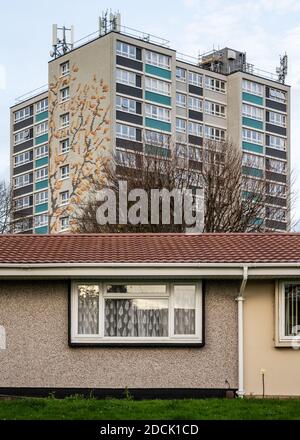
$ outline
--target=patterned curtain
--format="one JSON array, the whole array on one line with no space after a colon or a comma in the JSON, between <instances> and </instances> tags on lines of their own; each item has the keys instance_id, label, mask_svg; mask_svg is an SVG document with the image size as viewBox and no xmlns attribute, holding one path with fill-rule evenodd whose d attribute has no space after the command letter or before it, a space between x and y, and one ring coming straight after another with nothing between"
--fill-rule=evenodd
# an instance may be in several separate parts
<instances>
[{"instance_id":1,"label":"patterned curtain","mask_svg":"<svg viewBox=\"0 0 300 440\"><path fill-rule=\"evenodd\" d=\"M78 286L78 293L79 291L78 300L78 334L98 334L99 328L99 290L98 286L86 285L88 286Z\"/></svg>"},{"instance_id":2,"label":"patterned curtain","mask_svg":"<svg viewBox=\"0 0 300 440\"><path fill-rule=\"evenodd\" d=\"M179 335L189 334L191 335L195 334L195 310L193 309L186 309L178 308L174 310L174 334Z\"/></svg>"},{"instance_id":3,"label":"patterned curtain","mask_svg":"<svg viewBox=\"0 0 300 440\"><path fill-rule=\"evenodd\" d=\"M161 337L168 336L168 300L149 300L127 299L105 299L105 336L118 337Z\"/></svg>"}]
</instances>

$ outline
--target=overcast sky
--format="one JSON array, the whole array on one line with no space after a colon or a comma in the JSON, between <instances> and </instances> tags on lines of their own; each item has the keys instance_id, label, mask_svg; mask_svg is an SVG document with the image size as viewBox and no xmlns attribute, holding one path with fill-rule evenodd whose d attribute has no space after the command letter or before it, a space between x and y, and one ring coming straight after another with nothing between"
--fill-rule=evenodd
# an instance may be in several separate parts
<instances>
[{"instance_id":1,"label":"overcast sky","mask_svg":"<svg viewBox=\"0 0 300 440\"><path fill-rule=\"evenodd\" d=\"M104 9L109 8L121 11L123 25L147 32L170 40L171 47L181 52L194 56L214 48L228 46L247 53L248 61L263 70L274 72L279 62L279 55L287 51L289 58L289 74L286 82L292 86L292 166L297 177L296 187L300 195L300 154L297 141L300 137L300 0L152 0L148 3L136 0L114 0L108 1L86 0L1 0L0 15L0 178L9 176L9 107L14 104L16 97L47 83L47 64L51 47L51 24L55 23L75 26L75 40L97 30L99 16ZM300 217L300 196L296 202L297 217Z\"/></svg>"}]
</instances>

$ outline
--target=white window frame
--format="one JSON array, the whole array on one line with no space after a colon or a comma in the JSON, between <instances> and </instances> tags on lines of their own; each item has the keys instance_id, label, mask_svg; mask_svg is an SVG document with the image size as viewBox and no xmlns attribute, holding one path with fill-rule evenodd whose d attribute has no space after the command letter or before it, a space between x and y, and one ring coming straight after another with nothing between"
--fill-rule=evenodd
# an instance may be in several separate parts
<instances>
[{"instance_id":1,"label":"white window frame","mask_svg":"<svg viewBox=\"0 0 300 440\"><path fill-rule=\"evenodd\" d=\"M180 118L176 118L176 132L182 133L186 133L187 129L187 121L184 119Z\"/></svg>"},{"instance_id":2,"label":"white window frame","mask_svg":"<svg viewBox=\"0 0 300 440\"><path fill-rule=\"evenodd\" d=\"M61 77L66 76L70 74L70 65L69 61L65 61L65 62L60 64L60 75Z\"/></svg>"},{"instance_id":3,"label":"white window frame","mask_svg":"<svg viewBox=\"0 0 300 440\"><path fill-rule=\"evenodd\" d=\"M203 135L203 125L198 123L189 121L188 124L188 134L193 135L200 137L204 136Z\"/></svg>"},{"instance_id":4,"label":"white window frame","mask_svg":"<svg viewBox=\"0 0 300 440\"><path fill-rule=\"evenodd\" d=\"M169 148L170 144L170 136L166 134L160 132L148 130L145 130L145 143L147 144L160 146Z\"/></svg>"},{"instance_id":5,"label":"white window frame","mask_svg":"<svg viewBox=\"0 0 300 440\"><path fill-rule=\"evenodd\" d=\"M45 122L40 123L35 126L35 136L37 137L42 135L48 133L48 121L43 121Z\"/></svg>"},{"instance_id":6,"label":"white window frame","mask_svg":"<svg viewBox=\"0 0 300 440\"><path fill-rule=\"evenodd\" d=\"M170 70L171 62L171 57L163 54L147 50L145 52L145 62L148 64L159 67L161 68Z\"/></svg>"},{"instance_id":7,"label":"white window frame","mask_svg":"<svg viewBox=\"0 0 300 440\"><path fill-rule=\"evenodd\" d=\"M71 321L70 325L71 329L71 342L75 344L93 343L101 345L110 344L122 345L131 344L149 344L149 346L159 344L188 344L203 345L203 303L202 282L187 282L183 281L173 282L163 281L159 283L156 281L140 282L136 281L131 283L111 280L111 283L103 283L98 280L93 281L89 280L72 281L71 290ZM168 308L169 312L168 317L168 337L114 337L104 336L105 310L105 299L133 299L131 298L152 299L168 299L169 303ZM174 335L174 286L184 286L186 285L192 285L196 287L195 304L195 335ZM78 334L78 285L97 285L99 288L99 334ZM166 293L145 293L144 295L140 293L107 293L107 286L112 284L115 285L121 284L140 285L166 285Z\"/></svg>"},{"instance_id":8,"label":"white window frame","mask_svg":"<svg viewBox=\"0 0 300 440\"><path fill-rule=\"evenodd\" d=\"M199 87L202 87L203 83L203 77L201 74L191 71L189 71L188 74L188 82L191 86L192 85Z\"/></svg>"},{"instance_id":9,"label":"white window frame","mask_svg":"<svg viewBox=\"0 0 300 440\"><path fill-rule=\"evenodd\" d=\"M70 176L70 168L69 164L67 164L60 167L60 180L64 180L69 178Z\"/></svg>"},{"instance_id":10,"label":"white window frame","mask_svg":"<svg viewBox=\"0 0 300 440\"><path fill-rule=\"evenodd\" d=\"M65 216L60 218L60 231L67 231L69 229L70 225L70 220L69 216Z\"/></svg>"},{"instance_id":11,"label":"white window frame","mask_svg":"<svg viewBox=\"0 0 300 440\"><path fill-rule=\"evenodd\" d=\"M27 150L27 151L20 153L14 156L14 167L18 167L22 165L32 161L31 156L31 150Z\"/></svg>"},{"instance_id":12,"label":"white window frame","mask_svg":"<svg viewBox=\"0 0 300 440\"><path fill-rule=\"evenodd\" d=\"M48 167L42 167L44 168L40 168L35 171L35 182L43 181L44 180L48 179Z\"/></svg>"},{"instance_id":13,"label":"white window frame","mask_svg":"<svg viewBox=\"0 0 300 440\"><path fill-rule=\"evenodd\" d=\"M171 96L171 83L165 81L150 77L146 76L145 79L145 90L167 96Z\"/></svg>"},{"instance_id":14,"label":"white window frame","mask_svg":"<svg viewBox=\"0 0 300 440\"><path fill-rule=\"evenodd\" d=\"M135 100L125 97L117 95L116 98L116 108L117 110L129 113L136 114L136 111L137 103Z\"/></svg>"},{"instance_id":15,"label":"white window frame","mask_svg":"<svg viewBox=\"0 0 300 440\"><path fill-rule=\"evenodd\" d=\"M132 45L121 41L117 41L116 47L116 51L117 55L136 60L137 59L136 57L137 49L136 47Z\"/></svg>"},{"instance_id":16,"label":"white window frame","mask_svg":"<svg viewBox=\"0 0 300 440\"><path fill-rule=\"evenodd\" d=\"M14 122L16 123L22 121L31 117L32 116L31 113L30 106L28 106L19 110L14 113Z\"/></svg>"},{"instance_id":17,"label":"white window frame","mask_svg":"<svg viewBox=\"0 0 300 440\"><path fill-rule=\"evenodd\" d=\"M14 207L15 211L18 211L28 207L31 206L30 201L30 196L28 195L17 198L17 199L14 200Z\"/></svg>"},{"instance_id":18,"label":"white window frame","mask_svg":"<svg viewBox=\"0 0 300 440\"><path fill-rule=\"evenodd\" d=\"M194 145L189 145L189 159L194 161L201 162L203 159L203 152L202 148Z\"/></svg>"},{"instance_id":19,"label":"white window frame","mask_svg":"<svg viewBox=\"0 0 300 440\"><path fill-rule=\"evenodd\" d=\"M41 214L34 217L34 227L37 228L45 226L48 226L48 214Z\"/></svg>"},{"instance_id":20,"label":"white window frame","mask_svg":"<svg viewBox=\"0 0 300 440\"><path fill-rule=\"evenodd\" d=\"M278 112L270 111L269 112L269 123L278 126L286 128L286 121L287 120L286 115L283 114Z\"/></svg>"},{"instance_id":21,"label":"white window frame","mask_svg":"<svg viewBox=\"0 0 300 440\"><path fill-rule=\"evenodd\" d=\"M209 76L205 76L205 89L210 90L215 92L226 93L226 82L218 78L211 77Z\"/></svg>"},{"instance_id":22,"label":"white window frame","mask_svg":"<svg viewBox=\"0 0 300 440\"><path fill-rule=\"evenodd\" d=\"M254 130L243 128L242 131L242 135L243 141L260 145L263 145L263 134L260 132Z\"/></svg>"},{"instance_id":23,"label":"white window frame","mask_svg":"<svg viewBox=\"0 0 300 440\"><path fill-rule=\"evenodd\" d=\"M273 172L281 174L286 174L287 169L287 165L286 161L283 160L283 161L276 159L272 158L272 159L268 157L267 159L266 157L266 167L267 171ZM270 166L271 164L271 168Z\"/></svg>"},{"instance_id":24,"label":"white window frame","mask_svg":"<svg viewBox=\"0 0 300 440\"><path fill-rule=\"evenodd\" d=\"M270 86L269 91L269 97L268 99L278 102L286 104L286 92L278 89L272 88Z\"/></svg>"},{"instance_id":25,"label":"white window frame","mask_svg":"<svg viewBox=\"0 0 300 440\"><path fill-rule=\"evenodd\" d=\"M60 128L65 128L69 127L70 123L70 114L68 113L64 113L64 114L60 116Z\"/></svg>"},{"instance_id":26,"label":"white window frame","mask_svg":"<svg viewBox=\"0 0 300 440\"><path fill-rule=\"evenodd\" d=\"M26 174L21 175L14 178L14 187L15 189L23 187L28 185L33 182L30 182L30 173L26 173Z\"/></svg>"},{"instance_id":27,"label":"white window frame","mask_svg":"<svg viewBox=\"0 0 300 440\"><path fill-rule=\"evenodd\" d=\"M35 108L35 113L38 114L48 110L48 98L44 98L44 99L36 103Z\"/></svg>"},{"instance_id":28,"label":"white window frame","mask_svg":"<svg viewBox=\"0 0 300 440\"><path fill-rule=\"evenodd\" d=\"M137 164L136 159L136 155L133 153L126 150L124 150L116 149L116 160L118 164L118 165L130 168L136 168Z\"/></svg>"},{"instance_id":29,"label":"white window frame","mask_svg":"<svg viewBox=\"0 0 300 440\"><path fill-rule=\"evenodd\" d=\"M180 92L176 92L176 103L177 107L181 107L186 108L186 96L185 94Z\"/></svg>"},{"instance_id":30,"label":"white window frame","mask_svg":"<svg viewBox=\"0 0 300 440\"><path fill-rule=\"evenodd\" d=\"M135 142L136 138L137 131L136 127L118 123L116 125L116 137L123 139L127 139L134 140Z\"/></svg>"},{"instance_id":31,"label":"white window frame","mask_svg":"<svg viewBox=\"0 0 300 440\"><path fill-rule=\"evenodd\" d=\"M69 138L67 138L60 141L60 154L67 154L69 152L70 148L69 142L70 144Z\"/></svg>"},{"instance_id":32,"label":"white window frame","mask_svg":"<svg viewBox=\"0 0 300 440\"><path fill-rule=\"evenodd\" d=\"M249 104L243 103L242 106L242 115L249 118L261 121L263 121L263 109Z\"/></svg>"},{"instance_id":33,"label":"white window frame","mask_svg":"<svg viewBox=\"0 0 300 440\"><path fill-rule=\"evenodd\" d=\"M62 103L67 102L70 98L70 88L68 87L64 87L64 88L60 90L60 102Z\"/></svg>"},{"instance_id":34,"label":"white window frame","mask_svg":"<svg viewBox=\"0 0 300 440\"><path fill-rule=\"evenodd\" d=\"M285 185L277 183L268 183L267 186L267 191L268 195L275 197L283 197L283 199L286 195L286 190L287 190Z\"/></svg>"},{"instance_id":35,"label":"white window frame","mask_svg":"<svg viewBox=\"0 0 300 440\"><path fill-rule=\"evenodd\" d=\"M205 137L206 138L211 140L220 141L224 141L226 136L226 130L218 127L216 127L205 125L205 131L204 129ZM222 135L223 132L223 137Z\"/></svg>"},{"instance_id":36,"label":"white window frame","mask_svg":"<svg viewBox=\"0 0 300 440\"><path fill-rule=\"evenodd\" d=\"M171 110L167 108L158 106L157 105L149 104L145 103L145 116L154 119L163 121L170 122L171 118Z\"/></svg>"},{"instance_id":37,"label":"white window frame","mask_svg":"<svg viewBox=\"0 0 300 440\"><path fill-rule=\"evenodd\" d=\"M243 79L242 82L242 90L245 92L258 96L263 97L264 91L264 86L261 84L245 79Z\"/></svg>"},{"instance_id":38,"label":"white window frame","mask_svg":"<svg viewBox=\"0 0 300 440\"><path fill-rule=\"evenodd\" d=\"M136 77L137 77L136 73L122 69L117 68L116 71L116 82L134 87L138 87L136 85Z\"/></svg>"},{"instance_id":39,"label":"white window frame","mask_svg":"<svg viewBox=\"0 0 300 440\"><path fill-rule=\"evenodd\" d=\"M298 330L299 332L297 336L286 335L285 332L285 285L300 285L300 280L286 280L284 281L280 281L276 283L276 314L275 318L276 326L276 339L275 346L290 347L299 348L300 344L300 327Z\"/></svg>"},{"instance_id":40,"label":"white window frame","mask_svg":"<svg viewBox=\"0 0 300 440\"><path fill-rule=\"evenodd\" d=\"M33 138L31 137L30 136L30 129L23 129L25 130L18 131L18 132L14 134L14 145L18 145L31 139Z\"/></svg>"},{"instance_id":41,"label":"white window frame","mask_svg":"<svg viewBox=\"0 0 300 440\"><path fill-rule=\"evenodd\" d=\"M191 110L201 112L203 111L203 102L201 99L191 96L189 96L188 101L188 108Z\"/></svg>"},{"instance_id":42,"label":"white window frame","mask_svg":"<svg viewBox=\"0 0 300 440\"><path fill-rule=\"evenodd\" d=\"M35 158L38 159L43 158L48 156L48 150L49 152L48 144L44 144L44 145L39 146L35 148Z\"/></svg>"},{"instance_id":43,"label":"white window frame","mask_svg":"<svg viewBox=\"0 0 300 440\"><path fill-rule=\"evenodd\" d=\"M60 192L60 205L63 206L68 205L70 200L70 195L68 190ZM67 197L65 197L63 196L67 195Z\"/></svg>"},{"instance_id":44,"label":"white window frame","mask_svg":"<svg viewBox=\"0 0 300 440\"><path fill-rule=\"evenodd\" d=\"M205 107L205 114L207 114L211 115L225 118L226 116L226 106L223 104L207 100L205 100L204 109ZM223 109L224 111L221 110Z\"/></svg>"},{"instance_id":45,"label":"white window frame","mask_svg":"<svg viewBox=\"0 0 300 440\"><path fill-rule=\"evenodd\" d=\"M35 204L38 205L43 204L48 202L48 190L44 190L35 194Z\"/></svg>"},{"instance_id":46,"label":"white window frame","mask_svg":"<svg viewBox=\"0 0 300 440\"><path fill-rule=\"evenodd\" d=\"M187 70L181 67L176 67L176 79L177 81L186 82L187 74Z\"/></svg>"},{"instance_id":47,"label":"white window frame","mask_svg":"<svg viewBox=\"0 0 300 440\"><path fill-rule=\"evenodd\" d=\"M244 151L242 158L242 165L248 167L258 169L264 169L264 157L262 156L257 155L249 153L245 153Z\"/></svg>"},{"instance_id":48,"label":"white window frame","mask_svg":"<svg viewBox=\"0 0 300 440\"><path fill-rule=\"evenodd\" d=\"M287 143L286 139L278 136L273 135L269 135L269 147L273 148L283 151L287 150L286 149L286 143ZM279 140L279 142L275 142L278 140Z\"/></svg>"}]
</instances>

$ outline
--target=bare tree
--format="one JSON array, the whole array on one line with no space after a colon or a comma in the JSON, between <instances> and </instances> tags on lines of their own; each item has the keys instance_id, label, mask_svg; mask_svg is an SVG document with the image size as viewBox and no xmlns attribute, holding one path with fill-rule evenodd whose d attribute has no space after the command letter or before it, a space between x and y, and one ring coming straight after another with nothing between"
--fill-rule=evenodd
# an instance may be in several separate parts
<instances>
[{"instance_id":1,"label":"bare tree","mask_svg":"<svg viewBox=\"0 0 300 440\"><path fill-rule=\"evenodd\" d=\"M201 186L201 176L197 173L187 170L186 161L173 154L167 157L163 157L156 153L147 156L139 155L132 153L127 153L126 156L117 157L105 167L106 182L105 186L113 190L118 201L121 196L119 185L119 181L126 181L128 193L135 188L143 189L146 193L150 202L151 198L151 193L154 188L160 190L165 189L171 193L174 189L179 190L183 195L185 190ZM176 224L174 220L175 216L176 203L174 197L170 197L170 224L153 224L150 220L148 224L140 224L137 226L128 224L124 225L119 224L113 225L101 225L97 223L96 212L101 203L96 201L96 193L104 188L103 182L99 182L99 184L94 186L93 190L86 201L78 206L73 224L76 223L75 232L93 233L94 232L138 232L184 232L188 225L185 225L185 219L181 215L181 224ZM162 219L162 213L163 207L160 200L159 209L159 218ZM148 219L151 219L151 205L149 202L148 209ZM129 201L128 209L135 203ZM117 217L119 217L119 206L117 206Z\"/></svg>"},{"instance_id":2,"label":"bare tree","mask_svg":"<svg viewBox=\"0 0 300 440\"><path fill-rule=\"evenodd\" d=\"M204 232L258 232L262 231L264 227L265 209L265 182L260 175L253 177L247 176L247 170L252 169L256 165L249 161L243 161L243 154L241 150L232 143L227 141L220 142L212 141L208 141L204 146L203 168L202 173L205 198L205 209Z\"/></svg>"},{"instance_id":3,"label":"bare tree","mask_svg":"<svg viewBox=\"0 0 300 440\"><path fill-rule=\"evenodd\" d=\"M200 187L204 187L204 232L260 232L264 229L265 208L265 181L259 177L248 177L244 175L243 165L253 166L253 164L244 164L241 150L228 141L219 142L207 141L201 150L201 156L196 159L191 155L179 153L177 149L169 145L168 149L174 153L166 157L155 153L155 145L151 155L146 156L133 153L120 153L105 171L107 178L103 187L103 180L90 191L88 199L77 207L74 223L76 227L72 231L86 233L105 232L183 232L187 229L185 224L157 225L98 225L96 218L96 212L100 204L96 199L96 193L105 186L112 187L118 199L118 180L127 180L128 191L134 188L143 188L149 195L152 189L160 189L164 188L171 191L175 188L182 190Z\"/></svg>"},{"instance_id":4,"label":"bare tree","mask_svg":"<svg viewBox=\"0 0 300 440\"><path fill-rule=\"evenodd\" d=\"M7 185L5 181L1 181L0 184L0 233L3 234L8 233L10 230L10 221L12 202L11 203L12 197L11 190L9 186Z\"/></svg>"}]
</instances>

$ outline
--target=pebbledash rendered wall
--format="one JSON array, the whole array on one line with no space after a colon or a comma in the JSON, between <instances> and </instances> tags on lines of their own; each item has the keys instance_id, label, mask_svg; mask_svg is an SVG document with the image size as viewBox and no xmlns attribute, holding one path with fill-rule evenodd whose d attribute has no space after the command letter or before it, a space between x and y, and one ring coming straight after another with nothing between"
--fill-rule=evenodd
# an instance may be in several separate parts
<instances>
[{"instance_id":1,"label":"pebbledash rendered wall","mask_svg":"<svg viewBox=\"0 0 300 440\"><path fill-rule=\"evenodd\" d=\"M6 350L0 350L0 387L25 388L38 387L71 388L205 388L226 389L229 383L231 388L238 388L237 327L237 304L235 300L240 282L228 281L207 281L205 297L205 347L199 348L70 348L68 344L68 283L62 281L36 280L34 281L3 281L0 285L0 324L6 328Z\"/></svg>"}]
</instances>

